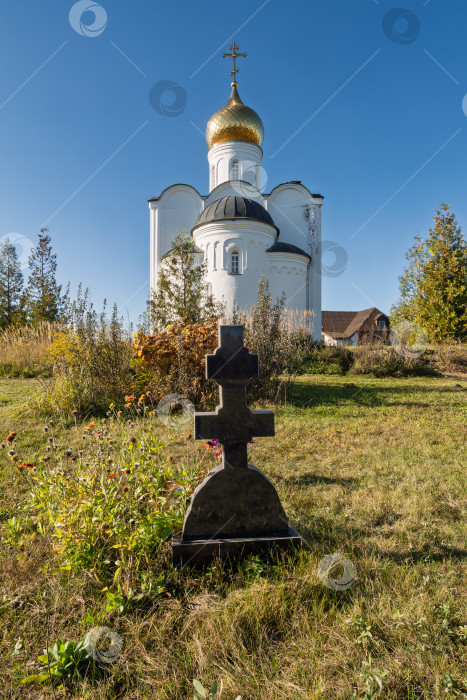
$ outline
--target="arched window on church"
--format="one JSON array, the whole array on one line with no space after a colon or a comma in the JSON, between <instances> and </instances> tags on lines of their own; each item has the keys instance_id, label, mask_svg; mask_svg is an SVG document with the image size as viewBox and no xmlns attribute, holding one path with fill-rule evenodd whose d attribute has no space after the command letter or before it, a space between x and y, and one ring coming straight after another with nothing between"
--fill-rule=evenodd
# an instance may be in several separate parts
<instances>
[{"instance_id":1,"label":"arched window on church","mask_svg":"<svg viewBox=\"0 0 467 700\"><path fill-rule=\"evenodd\" d=\"M233 274L240 274L240 256L238 251L232 251L230 255L230 273Z\"/></svg>"},{"instance_id":2,"label":"arched window on church","mask_svg":"<svg viewBox=\"0 0 467 700\"><path fill-rule=\"evenodd\" d=\"M211 167L211 189L215 188L216 186L216 167L214 163Z\"/></svg>"},{"instance_id":3,"label":"arched window on church","mask_svg":"<svg viewBox=\"0 0 467 700\"><path fill-rule=\"evenodd\" d=\"M231 166L230 179L233 180L238 180L239 178L239 163L238 159L233 159L231 162Z\"/></svg>"}]
</instances>

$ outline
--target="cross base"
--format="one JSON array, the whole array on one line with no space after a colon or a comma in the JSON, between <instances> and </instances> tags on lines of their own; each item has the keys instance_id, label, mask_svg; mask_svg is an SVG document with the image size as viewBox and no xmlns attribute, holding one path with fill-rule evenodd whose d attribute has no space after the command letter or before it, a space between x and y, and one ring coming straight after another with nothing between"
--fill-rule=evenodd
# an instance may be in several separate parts
<instances>
[{"instance_id":1,"label":"cross base","mask_svg":"<svg viewBox=\"0 0 467 700\"><path fill-rule=\"evenodd\" d=\"M236 559L253 554L267 554L301 547L302 539L294 527L289 526L287 534L273 534L245 537L236 537L221 539L184 539L175 535L172 540L172 558L174 566L188 565L197 566L207 563L211 560L217 558L225 559L227 558Z\"/></svg>"}]
</instances>

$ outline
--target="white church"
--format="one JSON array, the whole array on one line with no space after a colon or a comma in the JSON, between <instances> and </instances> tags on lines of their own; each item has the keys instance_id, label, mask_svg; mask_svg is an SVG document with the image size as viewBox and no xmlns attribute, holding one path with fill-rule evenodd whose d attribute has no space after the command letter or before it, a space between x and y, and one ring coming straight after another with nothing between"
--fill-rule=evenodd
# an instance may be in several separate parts
<instances>
[{"instance_id":1,"label":"white church","mask_svg":"<svg viewBox=\"0 0 467 700\"><path fill-rule=\"evenodd\" d=\"M157 289L158 277L164 258L169 255L177 232L190 231L199 262L206 262L206 281L209 293L216 299L225 303L229 311L235 306L246 311L256 303L258 284L262 276L267 279L273 300L285 293L287 309L313 313L313 338L321 340L321 211L323 196L311 193L299 180L279 184L266 194L261 186L264 127L258 114L242 102L238 92L236 57L247 55L237 53L238 46L234 43L230 48L234 64L231 96L226 105L214 113L208 122L206 132L209 169L209 195L202 195L189 184L175 184L168 187L158 196L149 199L150 219L150 284L153 291Z\"/></svg>"}]
</instances>

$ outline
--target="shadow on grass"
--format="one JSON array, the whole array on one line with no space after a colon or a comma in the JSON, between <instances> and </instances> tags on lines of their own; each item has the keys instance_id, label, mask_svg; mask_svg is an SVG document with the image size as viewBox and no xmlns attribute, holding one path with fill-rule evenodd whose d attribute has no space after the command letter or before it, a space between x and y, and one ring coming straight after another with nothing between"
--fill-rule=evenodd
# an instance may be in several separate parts
<instances>
[{"instance_id":1,"label":"shadow on grass","mask_svg":"<svg viewBox=\"0 0 467 700\"><path fill-rule=\"evenodd\" d=\"M339 385L309 384L297 382L290 389L287 395L287 403L298 408L313 407L323 405L341 405L346 402L364 406L394 406L398 405L424 407L432 407L432 402L396 401L392 400L395 394L400 396L412 392L420 394L431 394L435 392L450 393L462 393L460 389L444 387L435 388L409 384L404 384L398 387L390 386L367 386L359 387L355 384L351 383Z\"/></svg>"}]
</instances>

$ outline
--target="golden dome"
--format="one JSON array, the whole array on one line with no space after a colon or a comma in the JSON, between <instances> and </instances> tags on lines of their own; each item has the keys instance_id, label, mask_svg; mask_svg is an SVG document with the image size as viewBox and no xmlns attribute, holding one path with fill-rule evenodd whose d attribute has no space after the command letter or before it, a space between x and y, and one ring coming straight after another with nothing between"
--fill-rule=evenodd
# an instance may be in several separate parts
<instances>
[{"instance_id":1,"label":"golden dome","mask_svg":"<svg viewBox=\"0 0 467 700\"><path fill-rule=\"evenodd\" d=\"M264 129L262 121L258 114L252 109L243 103L237 91L237 83L232 82L232 92L229 101L225 106L214 113L207 125L206 134L206 138L209 148L220 142L230 140L238 140L251 142L261 146L264 136Z\"/></svg>"}]
</instances>

